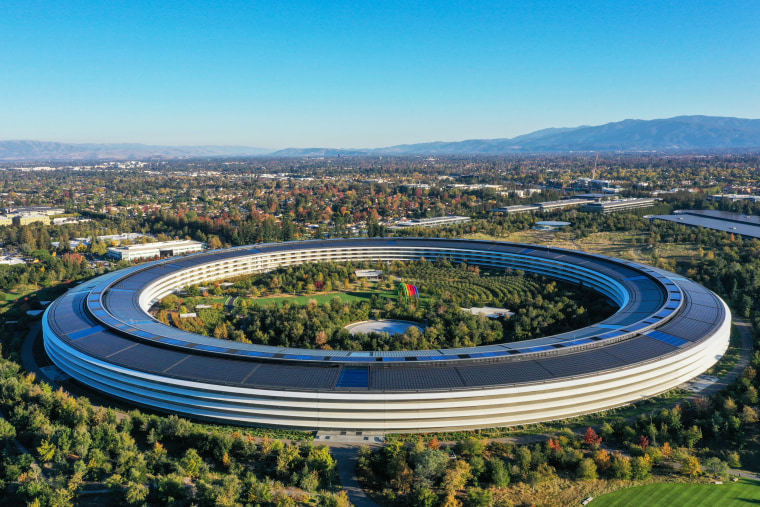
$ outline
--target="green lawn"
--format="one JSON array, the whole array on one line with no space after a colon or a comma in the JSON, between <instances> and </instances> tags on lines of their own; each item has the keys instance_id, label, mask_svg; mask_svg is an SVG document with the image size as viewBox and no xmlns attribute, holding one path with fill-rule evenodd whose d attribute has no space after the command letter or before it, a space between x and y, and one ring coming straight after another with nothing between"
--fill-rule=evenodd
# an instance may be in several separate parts
<instances>
[{"instance_id":1,"label":"green lawn","mask_svg":"<svg viewBox=\"0 0 760 507\"><path fill-rule=\"evenodd\" d=\"M207 297L197 296L191 296L189 297L183 297L185 304L188 308L193 307L198 304L225 304L230 296L211 296Z\"/></svg>"},{"instance_id":2,"label":"green lawn","mask_svg":"<svg viewBox=\"0 0 760 507\"><path fill-rule=\"evenodd\" d=\"M17 294L13 294L7 293L0 291L0 301L15 301L21 295Z\"/></svg>"},{"instance_id":3,"label":"green lawn","mask_svg":"<svg viewBox=\"0 0 760 507\"><path fill-rule=\"evenodd\" d=\"M0 291L0 313L5 313L16 305L17 301L25 297L29 297L30 301L51 301L56 299L67 290L68 286L63 284L59 284L51 287L40 288L25 286L19 288L16 292L10 293L4 291Z\"/></svg>"},{"instance_id":4,"label":"green lawn","mask_svg":"<svg viewBox=\"0 0 760 507\"><path fill-rule=\"evenodd\" d=\"M345 292L325 294L294 296L284 296L247 299L249 304L256 302L262 305L281 304L282 302L287 301L292 304L298 304L302 305L307 304L309 300L314 300L321 304L331 301L337 296L341 301L348 302L356 300L369 300L374 293L381 297L386 297L396 300L398 295L394 292L384 291L368 291L364 292L352 291L350 292Z\"/></svg>"},{"instance_id":5,"label":"green lawn","mask_svg":"<svg viewBox=\"0 0 760 507\"><path fill-rule=\"evenodd\" d=\"M590 503L590 507L619 507L660 506L719 507L747 506L760 504L760 482L742 479L736 483L729 482L721 485L709 484L683 484L665 483L642 486L626 489L607 494L595 499Z\"/></svg>"},{"instance_id":6,"label":"green lawn","mask_svg":"<svg viewBox=\"0 0 760 507\"><path fill-rule=\"evenodd\" d=\"M0 300L10 302L14 302L19 299L25 297L34 292L33 290L29 289L20 290L15 293L8 293L0 291Z\"/></svg>"}]
</instances>

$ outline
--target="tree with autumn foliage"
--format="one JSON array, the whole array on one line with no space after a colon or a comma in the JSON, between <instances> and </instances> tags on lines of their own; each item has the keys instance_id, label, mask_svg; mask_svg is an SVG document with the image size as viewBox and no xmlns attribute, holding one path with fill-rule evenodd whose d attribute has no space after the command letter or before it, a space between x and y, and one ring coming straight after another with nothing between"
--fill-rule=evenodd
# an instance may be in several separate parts
<instances>
[{"instance_id":1,"label":"tree with autumn foliage","mask_svg":"<svg viewBox=\"0 0 760 507\"><path fill-rule=\"evenodd\" d=\"M681 473L686 476L691 477L696 477L702 474L702 470L701 465L699 460L696 456L690 455L686 455L681 462Z\"/></svg>"},{"instance_id":2,"label":"tree with autumn foliage","mask_svg":"<svg viewBox=\"0 0 760 507\"><path fill-rule=\"evenodd\" d=\"M611 462L611 457L608 451L604 449L600 449L595 451L592 456L594 461L597 466L601 471L605 472L609 469Z\"/></svg>"},{"instance_id":3,"label":"tree with autumn foliage","mask_svg":"<svg viewBox=\"0 0 760 507\"><path fill-rule=\"evenodd\" d=\"M602 441L602 437L597 435L594 429L589 426L584 435L584 443L592 447L599 446Z\"/></svg>"}]
</instances>

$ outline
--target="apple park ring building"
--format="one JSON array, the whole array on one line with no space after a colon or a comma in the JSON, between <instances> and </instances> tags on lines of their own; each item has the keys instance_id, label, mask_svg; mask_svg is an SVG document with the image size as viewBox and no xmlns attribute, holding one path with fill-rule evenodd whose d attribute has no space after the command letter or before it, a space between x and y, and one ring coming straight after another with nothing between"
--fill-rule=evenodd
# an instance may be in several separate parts
<instances>
[{"instance_id":1,"label":"apple park ring building","mask_svg":"<svg viewBox=\"0 0 760 507\"><path fill-rule=\"evenodd\" d=\"M706 371L725 353L729 341L731 314L724 302L709 290L681 276L649 266L593 254L550 247L489 241L407 238L361 238L253 245L161 260L102 275L69 290L48 307L43 318L44 349L55 364L75 380L98 391L142 407L216 422L327 431L416 432L509 426L565 418L620 406L662 393ZM189 333L163 324L147 313L150 306L164 296L194 284L271 271L277 267L324 261L383 261L442 258L490 269L526 271L588 287L615 303L619 309L607 319L575 331L526 341L465 348L383 352L300 349L241 343Z\"/></svg>"}]
</instances>

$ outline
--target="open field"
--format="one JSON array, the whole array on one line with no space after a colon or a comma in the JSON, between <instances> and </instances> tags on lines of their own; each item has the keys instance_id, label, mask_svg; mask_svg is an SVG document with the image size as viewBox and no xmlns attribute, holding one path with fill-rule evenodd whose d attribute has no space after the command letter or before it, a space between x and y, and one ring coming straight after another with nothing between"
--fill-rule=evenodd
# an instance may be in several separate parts
<instances>
[{"instance_id":1,"label":"open field","mask_svg":"<svg viewBox=\"0 0 760 507\"><path fill-rule=\"evenodd\" d=\"M593 233L584 238L579 238L574 240L575 244L585 251L641 262L647 262L651 254L651 249L646 246L646 236L642 234L629 232L605 232Z\"/></svg>"},{"instance_id":2,"label":"open field","mask_svg":"<svg viewBox=\"0 0 760 507\"><path fill-rule=\"evenodd\" d=\"M349 302L357 300L369 300L374 295L385 298L397 299L397 294L390 291L371 290L367 291L356 291L325 293L310 295L301 295L297 296L283 295L270 297L250 298L244 299L250 304L257 303L261 305L266 305L281 304L286 301L292 304L306 305L310 300L314 300L320 304L330 302L336 297L345 302Z\"/></svg>"},{"instance_id":3,"label":"open field","mask_svg":"<svg viewBox=\"0 0 760 507\"><path fill-rule=\"evenodd\" d=\"M626 489L607 494L593 500L591 504L595 507L636 507L645 505L653 507L685 506L694 507L712 507L718 505L722 507L736 507L760 504L760 482L744 479L740 479L737 483L730 482L722 485L710 484L686 484L668 483L654 484Z\"/></svg>"},{"instance_id":4,"label":"open field","mask_svg":"<svg viewBox=\"0 0 760 507\"><path fill-rule=\"evenodd\" d=\"M573 250L580 250L643 263L653 264L655 259L659 259L671 264L686 262L699 256L698 247L694 245L670 243L658 243L652 246L647 245L648 234L632 232L601 232L593 233L584 238L577 237L576 233L569 231L550 231L528 230L511 233L506 236L496 237L481 233L472 234L464 237L471 239L514 242L521 243L538 244Z\"/></svg>"},{"instance_id":5,"label":"open field","mask_svg":"<svg viewBox=\"0 0 760 507\"><path fill-rule=\"evenodd\" d=\"M544 245L572 250L581 250L635 260L641 260L634 250L646 243L644 235L630 232L607 232L593 233L582 239L574 231L555 231L527 230L510 233L506 236L496 237L481 233L464 236L469 239L475 239L512 242Z\"/></svg>"},{"instance_id":6,"label":"open field","mask_svg":"<svg viewBox=\"0 0 760 507\"><path fill-rule=\"evenodd\" d=\"M570 241L570 236L574 236L574 234L561 232L532 230L510 233L509 235L497 237L482 233L477 233L465 235L464 238L469 239L499 241L505 241L519 243L539 244L574 250L580 249Z\"/></svg>"},{"instance_id":7,"label":"open field","mask_svg":"<svg viewBox=\"0 0 760 507\"><path fill-rule=\"evenodd\" d=\"M14 306L21 299L28 297L30 303L41 301L51 301L57 298L68 289L69 285L63 284L59 284L52 286L43 288L39 288L34 286L23 286L18 289L11 292L0 291L0 314L4 313Z\"/></svg>"},{"instance_id":8,"label":"open field","mask_svg":"<svg viewBox=\"0 0 760 507\"><path fill-rule=\"evenodd\" d=\"M237 302L245 302L249 305L256 303L263 306L276 304L280 305L286 301L291 304L306 305L310 300L314 300L319 304L330 302L336 297L345 302L349 302L357 300L368 300L374 295L385 298L396 300L398 296L395 291L382 290L373 288L366 290L350 290L346 291L325 293L323 292L310 295L303 295L279 294L272 296L238 298ZM232 298L232 296L192 296L190 297L184 297L185 305L189 308L199 304L206 304L210 305L219 304L227 304Z\"/></svg>"}]
</instances>

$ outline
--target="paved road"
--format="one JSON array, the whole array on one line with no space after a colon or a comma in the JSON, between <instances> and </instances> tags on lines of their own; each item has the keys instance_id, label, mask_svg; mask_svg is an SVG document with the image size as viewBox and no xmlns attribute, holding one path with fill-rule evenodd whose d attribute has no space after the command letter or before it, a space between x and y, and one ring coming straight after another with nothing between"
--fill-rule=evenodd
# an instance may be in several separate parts
<instances>
[{"instance_id":1,"label":"paved road","mask_svg":"<svg viewBox=\"0 0 760 507\"><path fill-rule=\"evenodd\" d=\"M758 474L741 470L730 469L728 473L734 476L750 479L753 480L760 481L760 474Z\"/></svg>"},{"instance_id":2,"label":"paved road","mask_svg":"<svg viewBox=\"0 0 760 507\"><path fill-rule=\"evenodd\" d=\"M378 507L378 504L373 501L364 491L361 487L356 476L355 468L358 460L358 453L361 446L345 444L331 446L331 451L337 462L337 469L343 490L347 492L349 499L354 506L359 507Z\"/></svg>"},{"instance_id":3,"label":"paved road","mask_svg":"<svg viewBox=\"0 0 760 507\"><path fill-rule=\"evenodd\" d=\"M35 374L36 379L43 381L49 384L55 389L59 386L44 374L37 363L34 357L34 344L41 330L41 321L36 321L31 324L30 329L22 345L21 356L22 364L27 371Z\"/></svg>"},{"instance_id":4,"label":"paved road","mask_svg":"<svg viewBox=\"0 0 760 507\"><path fill-rule=\"evenodd\" d=\"M751 325L749 321L745 320L734 319L733 323L736 327L740 335L742 344L742 348L740 357L733 369L722 377L712 385L702 390L697 394L701 397L707 397L720 391L732 384L738 379L750 363L753 350L753 334Z\"/></svg>"}]
</instances>

